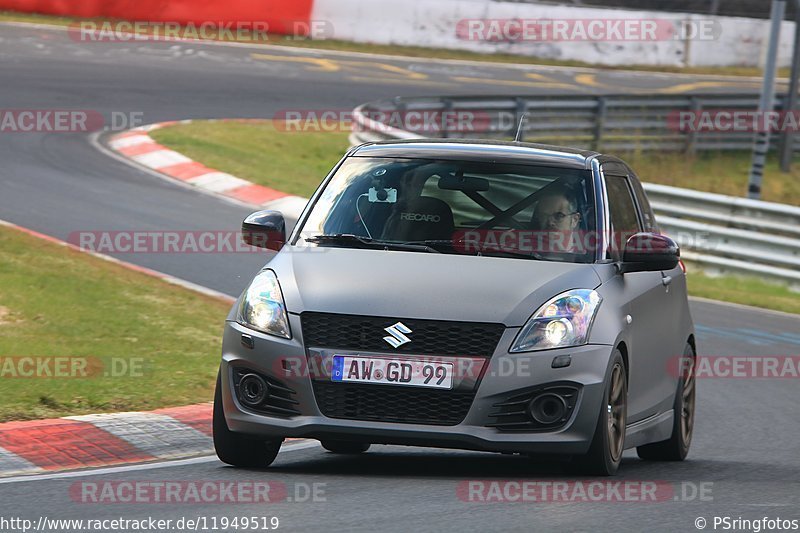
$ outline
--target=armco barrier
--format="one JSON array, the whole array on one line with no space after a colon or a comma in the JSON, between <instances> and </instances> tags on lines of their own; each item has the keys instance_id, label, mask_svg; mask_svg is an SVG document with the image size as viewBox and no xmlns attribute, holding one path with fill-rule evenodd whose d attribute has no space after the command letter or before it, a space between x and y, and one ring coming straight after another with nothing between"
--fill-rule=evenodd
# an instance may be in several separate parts
<instances>
[{"instance_id":1,"label":"armco barrier","mask_svg":"<svg viewBox=\"0 0 800 533\"><path fill-rule=\"evenodd\" d=\"M692 128L679 124L682 116L711 116L720 110L753 113L757 110L758 94L638 95L544 95L511 97L484 96L421 97L397 98L371 102L358 107L354 119L358 125L353 143L399 136L390 129L381 130L373 126L375 117L424 113L431 115L448 113L473 114L475 118L460 129L442 128L432 132L415 132L428 137L457 138L461 137L514 138L521 116L526 115L521 138L526 141L562 145L610 152L648 150L681 151L691 152L709 150L752 150L754 133L746 128L734 131L716 130L712 128ZM785 95L776 95L775 111L782 111L785 100ZM793 135L794 149L799 147L800 135ZM780 142L781 135L772 135L773 146Z\"/></svg>"},{"instance_id":2,"label":"armco barrier","mask_svg":"<svg viewBox=\"0 0 800 533\"><path fill-rule=\"evenodd\" d=\"M289 33L295 23L310 23L313 0L114 0L0 0L0 9L42 14L88 18L112 18L133 21L168 22L201 24L205 22L221 23L240 22L266 22L273 33Z\"/></svg>"},{"instance_id":3,"label":"armco barrier","mask_svg":"<svg viewBox=\"0 0 800 533\"><path fill-rule=\"evenodd\" d=\"M662 231L679 241L684 258L711 272L752 275L787 283L791 286L800 288L800 207L709 193L649 183L644 183ZM370 112L379 109L383 111L392 106L401 111L412 109L442 110L442 102L452 102L445 109L453 110L452 100L448 98L428 98L386 101L362 105L354 110L353 127L349 142L354 145L383 140L424 138L414 133L385 125L370 117L379 116ZM460 108L483 112L508 108L509 98L462 98L458 102ZM483 137L504 137L507 132L495 131L496 135L483 135ZM546 143L546 135L540 132L536 140ZM478 134L471 137L482 137Z\"/></svg>"}]
</instances>

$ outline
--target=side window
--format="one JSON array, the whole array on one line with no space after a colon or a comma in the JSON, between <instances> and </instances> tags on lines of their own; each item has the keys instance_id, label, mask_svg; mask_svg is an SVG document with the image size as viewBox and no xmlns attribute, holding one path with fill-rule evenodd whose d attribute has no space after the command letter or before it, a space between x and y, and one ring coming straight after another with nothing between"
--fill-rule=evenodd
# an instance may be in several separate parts
<instances>
[{"instance_id":1,"label":"side window","mask_svg":"<svg viewBox=\"0 0 800 533\"><path fill-rule=\"evenodd\" d=\"M640 226L636 208L627 177L605 175L605 179L608 197L612 236L612 254L616 259L620 258L628 237L642 230Z\"/></svg>"},{"instance_id":2,"label":"side window","mask_svg":"<svg viewBox=\"0 0 800 533\"><path fill-rule=\"evenodd\" d=\"M641 210L644 226L644 230L648 232L660 233L654 214L643 187L639 179L631 175L630 181L636 198Z\"/></svg>"}]
</instances>

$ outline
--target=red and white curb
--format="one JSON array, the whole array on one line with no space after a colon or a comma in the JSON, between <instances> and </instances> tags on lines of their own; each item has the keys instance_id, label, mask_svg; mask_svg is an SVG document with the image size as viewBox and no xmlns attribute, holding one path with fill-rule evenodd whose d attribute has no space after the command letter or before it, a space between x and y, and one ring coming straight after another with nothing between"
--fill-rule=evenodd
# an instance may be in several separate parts
<instances>
[{"instance_id":1,"label":"red and white curb","mask_svg":"<svg viewBox=\"0 0 800 533\"><path fill-rule=\"evenodd\" d=\"M266 209L279 210L294 218L298 216L307 203L307 199L292 195L264 186L255 184L232 175L212 169L156 142L149 136L149 132L168 126L179 124L189 124L191 120L158 123L139 127L112 136L107 143L108 148L124 158L170 178L196 187L205 191Z\"/></svg>"},{"instance_id":2,"label":"red and white curb","mask_svg":"<svg viewBox=\"0 0 800 533\"><path fill-rule=\"evenodd\" d=\"M178 459L211 454L213 450L211 423L212 417L212 404L204 403L147 412L116 413L66 417L57 419L10 422L0 424L0 477L4 477L84 468L126 464L171 459Z\"/></svg>"}]
</instances>

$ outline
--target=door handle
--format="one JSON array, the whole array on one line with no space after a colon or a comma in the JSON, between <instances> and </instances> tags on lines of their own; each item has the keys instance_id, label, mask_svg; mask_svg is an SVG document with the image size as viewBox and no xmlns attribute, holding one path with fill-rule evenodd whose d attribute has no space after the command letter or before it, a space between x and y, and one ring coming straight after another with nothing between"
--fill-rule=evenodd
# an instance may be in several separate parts
<instances>
[{"instance_id":1,"label":"door handle","mask_svg":"<svg viewBox=\"0 0 800 533\"><path fill-rule=\"evenodd\" d=\"M663 276L662 279L662 284L665 286L669 286L671 283L673 279L671 276Z\"/></svg>"}]
</instances>

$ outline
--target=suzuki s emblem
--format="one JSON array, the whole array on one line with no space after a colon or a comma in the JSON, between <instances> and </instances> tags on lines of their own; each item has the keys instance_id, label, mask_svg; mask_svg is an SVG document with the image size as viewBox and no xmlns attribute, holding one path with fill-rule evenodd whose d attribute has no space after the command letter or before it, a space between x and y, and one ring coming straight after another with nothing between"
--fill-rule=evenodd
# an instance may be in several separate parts
<instances>
[{"instance_id":1,"label":"suzuki s emblem","mask_svg":"<svg viewBox=\"0 0 800 533\"><path fill-rule=\"evenodd\" d=\"M413 332L401 322L394 323L396 324L383 329L390 334L382 339L395 348L412 341L405 335Z\"/></svg>"}]
</instances>

